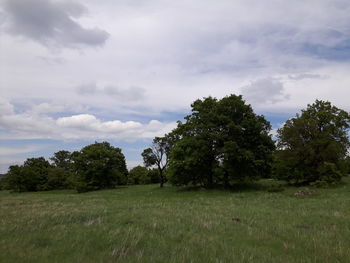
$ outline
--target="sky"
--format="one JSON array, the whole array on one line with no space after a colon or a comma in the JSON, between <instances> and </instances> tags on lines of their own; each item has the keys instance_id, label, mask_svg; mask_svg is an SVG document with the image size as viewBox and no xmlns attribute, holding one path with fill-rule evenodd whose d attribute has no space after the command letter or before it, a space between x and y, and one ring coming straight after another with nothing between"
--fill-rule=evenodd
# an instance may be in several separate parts
<instances>
[{"instance_id":1,"label":"sky","mask_svg":"<svg viewBox=\"0 0 350 263\"><path fill-rule=\"evenodd\" d=\"M211 96L221 98L230 94L241 94L258 114L263 114L271 123L275 132L288 119L317 99L328 100L338 107L350 111L350 0L268 0L264 1L254 0L150 0L146 1L128 0L0 0L0 173L5 173L10 165L21 164L26 158L43 156L47 159L60 150L74 151L97 141L108 141L114 146L122 148L129 168L142 163L141 152L148 147L155 136L161 136L170 131L176 126L176 121L190 113L190 105L195 99Z\"/></svg>"}]
</instances>

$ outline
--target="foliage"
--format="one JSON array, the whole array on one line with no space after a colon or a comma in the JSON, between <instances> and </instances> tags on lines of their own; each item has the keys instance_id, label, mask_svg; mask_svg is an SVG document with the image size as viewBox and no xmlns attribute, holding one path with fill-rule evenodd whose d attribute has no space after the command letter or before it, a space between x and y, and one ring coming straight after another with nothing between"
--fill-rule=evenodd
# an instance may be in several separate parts
<instances>
[{"instance_id":1,"label":"foliage","mask_svg":"<svg viewBox=\"0 0 350 263\"><path fill-rule=\"evenodd\" d=\"M63 168L57 167L52 167L48 169L47 180L47 188L48 190L61 189L69 189L71 186L71 179L72 173L68 171Z\"/></svg>"},{"instance_id":2,"label":"foliage","mask_svg":"<svg viewBox=\"0 0 350 263\"><path fill-rule=\"evenodd\" d=\"M5 174L3 175L1 175L0 178L0 190L6 190L7 188L7 182L6 177L7 175Z\"/></svg>"},{"instance_id":3,"label":"foliage","mask_svg":"<svg viewBox=\"0 0 350 263\"><path fill-rule=\"evenodd\" d=\"M288 120L282 128L278 130L278 150L275 156L275 171L277 178L286 180L292 183L304 183L333 184L340 181L346 155L350 144L347 132L349 128L349 124L350 118L348 113L332 105L328 102L318 100L313 104L308 106L306 110L302 110L302 114Z\"/></svg>"},{"instance_id":4,"label":"foliage","mask_svg":"<svg viewBox=\"0 0 350 263\"><path fill-rule=\"evenodd\" d=\"M73 182L74 166L72 158L74 154L68 151L64 150L61 150L57 152L49 159L52 161L53 168L49 169L48 178L49 189L67 189L72 187Z\"/></svg>"},{"instance_id":5,"label":"foliage","mask_svg":"<svg viewBox=\"0 0 350 263\"><path fill-rule=\"evenodd\" d=\"M72 169L72 155L69 151L63 150L62 150L55 153L54 152L54 156L50 158L50 159L55 167L64 169L64 170L68 171Z\"/></svg>"},{"instance_id":6,"label":"foliage","mask_svg":"<svg viewBox=\"0 0 350 263\"><path fill-rule=\"evenodd\" d=\"M151 179L148 175L149 172L147 168L142 166L136 166L129 171L128 176L128 184L147 184L151 183Z\"/></svg>"},{"instance_id":7,"label":"foliage","mask_svg":"<svg viewBox=\"0 0 350 263\"><path fill-rule=\"evenodd\" d=\"M341 179L343 175L342 173L334 163L324 162L323 165L318 168L319 179L314 182L313 184L320 187L325 187L333 185L333 186L337 184Z\"/></svg>"},{"instance_id":8,"label":"foliage","mask_svg":"<svg viewBox=\"0 0 350 263\"><path fill-rule=\"evenodd\" d=\"M164 187L163 186L166 181L165 172L166 167L167 169L168 163L169 153L171 146L170 140L166 136L164 137L155 137L150 148L145 149L141 154L143 158L145 166L148 167L156 166L158 170L159 179L160 185L160 187Z\"/></svg>"},{"instance_id":9,"label":"foliage","mask_svg":"<svg viewBox=\"0 0 350 263\"><path fill-rule=\"evenodd\" d=\"M75 176L74 188L79 192L109 188L113 188L117 185L122 185L127 183L127 171L125 158L120 148L114 147L107 142L100 143L96 142L83 148L82 148L80 152L74 152L72 157L74 162Z\"/></svg>"},{"instance_id":10,"label":"foliage","mask_svg":"<svg viewBox=\"0 0 350 263\"><path fill-rule=\"evenodd\" d=\"M29 158L25 161L23 165L19 166L19 165L10 166L7 175L6 180L7 188L15 192L34 191L49 190L48 185L48 170L50 166L49 162L42 157L37 158Z\"/></svg>"},{"instance_id":11,"label":"foliage","mask_svg":"<svg viewBox=\"0 0 350 263\"><path fill-rule=\"evenodd\" d=\"M220 184L229 186L238 181L253 180L262 177L267 177L270 173L274 144L269 134L271 127L268 121L262 116L255 114L250 105L245 104L241 96L231 95L220 100L210 97L195 101L192 105L192 113L185 117L186 123L179 122L177 127L169 136L176 139L172 140L169 167L169 173L171 182L176 185L186 185L191 184L206 187L210 187Z\"/></svg>"},{"instance_id":12,"label":"foliage","mask_svg":"<svg viewBox=\"0 0 350 263\"><path fill-rule=\"evenodd\" d=\"M346 172L349 176L350 174L350 157L348 156L347 156L344 162L344 166L345 174Z\"/></svg>"}]
</instances>

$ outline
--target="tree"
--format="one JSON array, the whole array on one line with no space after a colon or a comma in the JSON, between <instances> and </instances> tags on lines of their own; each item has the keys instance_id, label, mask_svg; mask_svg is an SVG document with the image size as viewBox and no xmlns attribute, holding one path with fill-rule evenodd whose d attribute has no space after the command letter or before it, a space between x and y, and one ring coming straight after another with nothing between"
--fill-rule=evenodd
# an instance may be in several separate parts
<instances>
[{"instance_id":1,"label":"tree","mask_svg":"<svg viewBox=\"0 0 350 263\"><path fill-rule=\"evenodd\" d=\"M262 116L255 114L250 105L245 104L241 96L231 95L220 100L210 97L198 100L192 103L192 113L185 117L186 123L179 122L177 128L170 134L174 140L172 146L170 155L169 172L171 182L178 185L185 185L189 184L198 185L209 188L215 185L223 185L227 187L238 181L257 179L262 176L266 177L270 171L272 159L272 153L274 149L274 144L269 134L271 127L268 121Z\"/></svg>"},{"instance_id":2,"label":"tree","mask_svg":"<svg viewBox=\"0 0 350 263\"><path fill-rule=\"evenodd\" d=\"M107 142L100 143L96 142L83 148L82 148L80 152L73 152L73 158L75 174L75 187L79 193L80 192L109 188L113 188L117 185L122 185L127 183L127 176L128 172L126 166L125 158L120 148L114 147Z\"/></svg>"},{"instance_id":3,"label":"tree","mask_svg":"<svg viewBox=\"0 0 350 263\"><path fill-rule=\"evenodd\" d=\"M56 152L53 157L50 158L50 159L55 167L65 169L63 170L69 171L72 167L72 155L69 151L63 150Z\"/></svg>"},{"instance_id":4,"label":"tree","mask_svg":"<svg viewBox=\"0 0 350 263\"><path fill-rule=\"evenodd\" d=\"M63 189L70 188L71 186L71 182L73 174L73 160L72 162L73 153L70 152L65 150L61 150L57 152L49 159L53 162L52 163L53 167L49 169L48 174L48 184L50 189Z\"/></svg>"},{"instance_id":5,"label":"tree","mask_svg":"<svg viewBox=\"0 0 350 263\"><path fill-rule=\"evenodd\" d=\"M72 175L68 170L67 172L64 168L56 167L52 167L48 169L47 180L47 190L62 189L67 189L71 187L70 179Z\"/></svg>"},{"instance_id":6,"label":"tree","mask_svg":"<svg viewBox=\"0 0 350 263\"><path fill-rule=\"evenodd\" d=\"M164 172L167 167L168 163L168 159L170 147L170 142L167 137L156 137L154 139L151 147L144 150L141 155L142 155L144 162L145 166L148 167L156 166L158 168L160 183L160 187L163 187L164 183L165 183L166 179Z\"/></svg>"},{"instance_id":7,"label":"tree","mask_svg":"<svg viewBox=\"0 0 350 263\"><path fill-rule=\"evenodd\" d=\"M145 167L139 165L131 169L128 174L128 184L147 184L151 183L151 178L149 178L148 173L149 175L149 170Z\"/></svg>"},{"instance_id":8,"label":"tree","mask_svg":"<svg viewBox=\"0 0 350 263\"><path fill-rule=\"evenodd\" d=\"M19 165L10 166L6 178L7 188L11 190L16 192L33 191L48 190L48 177L47 177L50 166L49 162L43 157L37 158L29 158L25 161L23 165L19 166Z\"/></svg>"},{"instance_id":9,"label":"tree","mask_svg":"<svg viewBox=\"0 0 350 263\"><path fill-rule=\"evenodd\" d=\"M302 110L301 115L297 115L286 122L283 127L278 130L278 151L276 154L276 165L275 163L276 176L280 179L284 179L292 183L301 183L308 184L312 183L321 184L333 184L338 182L344 172L342 168L344 164L348 149L350 145L348 134L349 124L350 118L347 112L331 105L329 101L316 100L314 104L308 105L306 110Z\"/></svg>"}]
</instances>

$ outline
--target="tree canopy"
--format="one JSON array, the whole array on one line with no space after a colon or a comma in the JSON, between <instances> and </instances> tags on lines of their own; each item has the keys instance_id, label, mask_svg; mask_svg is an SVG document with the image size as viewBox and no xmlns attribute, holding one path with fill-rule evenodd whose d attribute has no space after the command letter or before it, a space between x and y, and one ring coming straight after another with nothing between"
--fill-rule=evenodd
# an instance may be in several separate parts
<instances>
[{"instance_id":1,"label":"tree canopy","mask_svg":"<svg viewBox=\"0 0 350 263\"><path fill-rule=\"evenodd\" d=\"M72 168L72 155L69 151L63 150L62 150L55 153L54 154L50 159L55 167L61 168L68 171L69 170Z\"/></svg>"},{"instance_id":2,"label":"tree canopy","mask_svg":"<svg viewBox=\"0 0 350 263\"><path fill-rule=\"evenodd\" d=\"M308 105L306 110L302 110L301 115L297 115L286 122L283 127L278 130L278 150L276 154L276 165L275 163L277 178L296 183L326 183L326 184L338 182L344 172L343 168L347 152L350 145L348 135L349 124L350 118L347 112L332 105L327 101L317 100L312 105Z\"/></svg>"},{"instance_id":3,"label":"tree canopy","mask_svg":"<svg viewBox=\"0 0 350 263\"><path fill-rule=\"evenodd\" d=\"M96 142L83 148L82 148L80 152L75 152L72 158L73 158L75 173L75 188L80 192L85 191L102 189L115 187L117 185L122 185L127 183L127 176L128 172L126 166L125 158L120 148L114 147L107 142L102 142L100 143Z\"/></svg>"},{"instance_id":4,"label":"tree canopy","mask_svg":"<svg viewBox=\"0 0 350 263\"><path fill-rule=\"evenodd\" d=\"M16 192L32 191L49 190L48 183L48 170L50 166L49 162L43 157L37 158L29 158L25 161L23 165L18 165L10 166L6 179L7 187L9 189Z\"/></svg>"},{"instance_id":5,"label":"tree canopy","mask_svg":"<svg viewBox=\"0 0 350 263\"><path fill-rule=\"evenodd\" d=\"M222 185L229 186L238 181L250 180L262 177L268 175L270 171L274 144L269 133L271 129L270 123L262 116L254 113L250 105L246 104L241 96L231 95L220 100L210 97L195 101L192 105L192 113L185 117L185 123L179 122L177 128L168 135L172 138L172 144L170 156L169 169L170 180L177 185L185 185L189 184L200 185L206 187L211 187L214 185Z\"/></svg>"}]
</instances>

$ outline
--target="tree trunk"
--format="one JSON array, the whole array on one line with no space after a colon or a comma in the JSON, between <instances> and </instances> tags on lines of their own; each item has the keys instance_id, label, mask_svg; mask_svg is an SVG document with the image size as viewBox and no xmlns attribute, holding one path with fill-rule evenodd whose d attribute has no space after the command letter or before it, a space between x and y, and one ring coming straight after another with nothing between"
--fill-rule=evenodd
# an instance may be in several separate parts
<instances>
[{"instance_id":1,"label":"tree trunk","mask_svg":"<svg viewBox=\"0 0 350 263\"><path fill-rule=\"evenodd\" d=\"M160 181L160 187L162 188L164 184L164 180L163 171L160 167L159 169L159 173Z\"/></svg>"}]
</instances>

